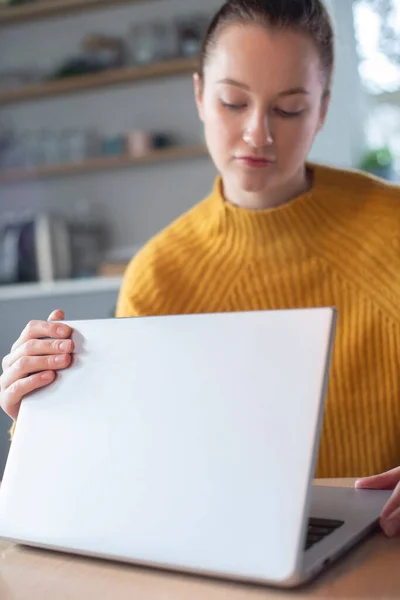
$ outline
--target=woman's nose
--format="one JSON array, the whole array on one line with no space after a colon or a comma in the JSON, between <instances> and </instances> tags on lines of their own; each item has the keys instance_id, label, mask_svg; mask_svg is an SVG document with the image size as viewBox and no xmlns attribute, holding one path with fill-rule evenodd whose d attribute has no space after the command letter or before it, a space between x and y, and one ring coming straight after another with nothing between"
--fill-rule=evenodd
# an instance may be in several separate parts
<instances>
[{"instance_id":1,"label":"woman's nose","mask_svg":"<svg viewBox=\"0 0 400 600\"><path fill-rule=\"evenodd\" d=\"M254 148L261 148L273 143L273 138L268 117L264 114L254 113L251 118L247 123L243 137L243 139L246 143Z\"/></svg>"}]
</instances>

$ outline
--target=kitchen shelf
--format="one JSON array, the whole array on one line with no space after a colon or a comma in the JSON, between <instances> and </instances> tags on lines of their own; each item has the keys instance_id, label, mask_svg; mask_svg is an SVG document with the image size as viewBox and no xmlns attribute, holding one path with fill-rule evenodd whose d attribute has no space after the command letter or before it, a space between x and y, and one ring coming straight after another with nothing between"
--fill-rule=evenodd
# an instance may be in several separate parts
<instances>
[{"instance_id":1,"label":"kitchen shelf","mask_svg":"<svg viewBox=\"0 0 400 600\"><path fill-rule=\"evenodd\" d=\"M41 180L60 177L117 169L174 160L181 160L203 156L207 155L206 147L202 145L192 145L190 146L180 146L154 150L147 154L140 157L125 156L107 157L100 157L92 158L80 163L60 164L46 166L35 168L13 168L0 171L0 184L15 183L34 180Z\"/></svg>"},{"instance_id":2,"label":"kitchen shelf","mask_svg":"<svg viewBox=\"0 0 400 600\"><path fill-rule=\"evenodd\" d=\"M54 96L76 93L87 90L144 80L172 76L192 72L197 68L198 62L196 58L179 58L172 60L164 61L142 66L135 66L112 69L96 73L67 77L62 79L26 85L17 88L0 91L0 105L9 104Z\"/></svg>"},{"instance_id":3,"label":"kitchen shelf","mask_svg":"<svg viewBox=\"0 0 400 600\"><path fill-rule=\"evenodd\" d=\"M20 5L0 8L0 26L5 26L28 21L34 21L66 14L86 11L95 9L112 8L119 4L146 2L150 0L38 0L38 1Z\"/></svg>"}]
</instances>

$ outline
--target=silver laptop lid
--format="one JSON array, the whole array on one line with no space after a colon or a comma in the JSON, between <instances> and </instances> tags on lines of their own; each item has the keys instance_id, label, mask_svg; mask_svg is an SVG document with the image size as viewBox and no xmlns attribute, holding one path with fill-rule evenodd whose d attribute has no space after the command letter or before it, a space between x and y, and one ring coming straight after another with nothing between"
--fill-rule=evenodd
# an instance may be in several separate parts
<instances>
[{"instance_id":1,"label":"silver laptop lid","mask_svg":"<svg viewBox=\"0 0 400 600\"><path fill-rule=\"evenodd\" d=\"M0 493L0 536L35 545L173 568L260 581L283 582L298 568L302 551L310 484L314 471L335 313L331 308L85 321L69 322L77 348L73 366L60 374L56 382L23 401Z\"/></svg>"}]
</instances>

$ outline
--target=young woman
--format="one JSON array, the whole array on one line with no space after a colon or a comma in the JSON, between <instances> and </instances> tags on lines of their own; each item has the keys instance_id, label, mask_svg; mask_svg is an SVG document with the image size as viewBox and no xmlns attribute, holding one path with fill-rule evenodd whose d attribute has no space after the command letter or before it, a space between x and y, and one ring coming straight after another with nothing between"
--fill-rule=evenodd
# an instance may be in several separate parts
<instances>
[{"instance_id":1,"label":"young woman","mask_svg":"<svg viewBox=\"0 0 400 600\"><path fill-rule=\"evenodd\" d=\"M400 188L366 175L308 164L306 160L313 141L325 122L329 104L334 60L333 33L328 14L320 0L230 0L218 11L209 27L202 50L199 70L194 77L196 103L211 156L219 173L211 195L152 239L128 266L116 308L119 317L336 305L340 314L317 475L322 477L363 476L390 469L400 463ZM1 403L4 410L15 420L23 395L54 380L56 370L69 366L72 345L66 325L31 321L3 362L4 373L1 378ZM389 535L400 528L400 517L394 509L400 506L400 492L396 490L383 515L382 524ZM362 480L359 485L394 487L400 478L398 469L371 480ZM63 312L54 312L50 319L64 319Z\"/></svg>"}]
</instances>

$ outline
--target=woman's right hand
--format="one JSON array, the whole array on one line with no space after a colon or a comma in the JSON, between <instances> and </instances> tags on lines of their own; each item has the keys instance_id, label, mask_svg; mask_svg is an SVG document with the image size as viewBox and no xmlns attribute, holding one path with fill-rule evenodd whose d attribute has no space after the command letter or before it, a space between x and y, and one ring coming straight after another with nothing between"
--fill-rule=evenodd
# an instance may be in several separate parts
<instances>
[{"instance_id":1,"label":"woman's right hand","mask_svg":"<svg viewBox=\"0 0 400 600\"><path fill-rule=\"evenodd\" d=\"M64 320L64 313L60 309L51 313L48 321L31 321L25 328L7 356L2 361L3 372L0 378L0 406L14 421L17 417L22 399L29 393L54 381L56 375L55 371L63 369L69 366L71 362L71 353L74 348L72 340L67 338L71 337L72 329L65 324L51 322Z\"/></svg>"}]
</instances>

